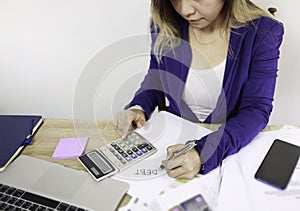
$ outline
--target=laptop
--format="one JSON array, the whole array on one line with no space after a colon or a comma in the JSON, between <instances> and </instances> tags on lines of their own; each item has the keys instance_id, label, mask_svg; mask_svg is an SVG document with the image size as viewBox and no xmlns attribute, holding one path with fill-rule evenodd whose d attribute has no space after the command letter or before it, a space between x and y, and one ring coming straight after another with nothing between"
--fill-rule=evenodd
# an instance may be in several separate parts
<instances>
[{"instance_id":1,"label":"laptop","mask_svg":"<svg viewBox=\"0 0 300 211\"><path fill-rule=\"evenodd\" d=\"M58 164L24 155L20 155L4 172L0 173L0 210L13 210L11 206L16 206L23 209L36 210L96 210L116 210L119 203L130 186L125 182L110 178L107 178L99 182L95 181L87 172L71 169Z\"/></svg>"}]
</instances>

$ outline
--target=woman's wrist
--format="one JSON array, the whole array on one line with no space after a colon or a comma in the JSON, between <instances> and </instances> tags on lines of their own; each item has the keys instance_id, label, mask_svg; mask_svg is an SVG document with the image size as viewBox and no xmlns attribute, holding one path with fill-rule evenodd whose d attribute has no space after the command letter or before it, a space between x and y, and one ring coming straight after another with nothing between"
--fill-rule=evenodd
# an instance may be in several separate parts
<instances>
[{"instance_id":1,"label":"woman's wrist","mask_svg":"<svg viewBox=\"0 0 300 211\"><path fill-rule=\"evenodd\" d=\"M199 154L200 164L200 168L199 173L202 173L204 171L205 167L204 162L203 164L202 160L200 156L200 152ZM186 144L193 142L195 145L196 146L198 140L190 140L185 143Z\"/></svg>"},{"instance_id":2,"label":"woman's wrist","mask_svg":"<svg viewBox=\"0 0 300 211\"><path fill-rule=\"evenodd\" d=\"M128 108L129 109L131 110L134 109L140 110L144 112L144 109L139 105L135 105Z\"/></svg>"}]
</instances>

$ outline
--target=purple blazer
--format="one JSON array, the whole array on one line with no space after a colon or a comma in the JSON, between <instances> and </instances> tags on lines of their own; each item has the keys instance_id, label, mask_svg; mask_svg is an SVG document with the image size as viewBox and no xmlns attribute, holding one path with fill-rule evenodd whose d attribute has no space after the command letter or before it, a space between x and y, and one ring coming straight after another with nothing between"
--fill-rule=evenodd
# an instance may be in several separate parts
<instances>
[{"instance_id":1,"label":"purple blazer","mask_svg":"<svg viewBox=\"0 0 300 211\"><path fill-rule=\"evenodd\" d=\"M221 124L218 130L198 140L196 147L204 164L204 169L200 172L205 174L218 166L227 156L237 152L244 146L250 142L268 123L271 112L278 67L278 62L284 29L283 24L279 22L266 17L262 17L244 27L232 29L223 82L222 86L223 90L218 99L216 107L204 122L207 123L217 123ZM172 113L194 122L199 122L195 115L189 108L182 98L183 91L187 77L191 60L191 50L187 41L188 35L188 23L182 20L182 44L173 51L169 51L162 57L162 61L159 63L152 51L149 70L134 97L127 107L139 105L145 110L146 119L150 118L151 114L157 106L167 98L170 104L167 110ZM154 44L156 38L156 34L152 32L152 39Z\"/></svg>"}]
</instances>

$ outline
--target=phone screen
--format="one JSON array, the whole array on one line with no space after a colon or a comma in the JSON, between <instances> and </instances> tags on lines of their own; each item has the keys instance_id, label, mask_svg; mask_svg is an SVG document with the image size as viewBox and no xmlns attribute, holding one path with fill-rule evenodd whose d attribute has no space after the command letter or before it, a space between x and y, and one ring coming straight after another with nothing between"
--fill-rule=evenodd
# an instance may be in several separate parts
<instances>
[{"instance_id":1,"label":"phone screen","mask_svg":"<svg viewBox=\"0 0 300 211\"><path fill-rule=\"evenodd\" d=\"M261 181L281 189L285 189L286 188L294 170L297 164L300 154L300 147L278 139L275 139L269 150L264 158L255 175L255 178Z\"/></svg>"},{"instance_id":2,"label":"phone screen","mask_svg":"<svg viewBox=\"0 0 300 211\"><path fill-rule=\"evenodd\" d=\"M207 203L201 194L197 194L197 195L187 200L182 202L178 205L177 205L168 210L170 211L196 211L194 210L201 211L211 211Z\"/></svg>"}]
</instances>

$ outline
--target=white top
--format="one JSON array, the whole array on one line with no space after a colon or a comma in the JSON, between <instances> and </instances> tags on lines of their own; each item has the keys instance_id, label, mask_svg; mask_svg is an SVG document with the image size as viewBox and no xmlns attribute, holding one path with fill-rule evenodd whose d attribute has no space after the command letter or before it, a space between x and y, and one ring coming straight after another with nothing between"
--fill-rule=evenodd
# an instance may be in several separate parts
<instances>
[{"instance_id":1,"label":"white top","mask_svg":"<svg viewBox=\"0 0 300 211\"><path fill-rule=\"evenodd\" d=\"M208 69L190 69L188 74L186 83L182 98L187 104L190 108L195 114L201 122L204 121L213 110L216 106L217 101L222 89L222 83L224 75L225 69L226 59L218 65L212 68Z\"/></svg>"}]
</instances>

